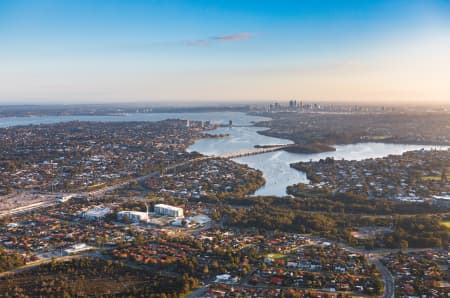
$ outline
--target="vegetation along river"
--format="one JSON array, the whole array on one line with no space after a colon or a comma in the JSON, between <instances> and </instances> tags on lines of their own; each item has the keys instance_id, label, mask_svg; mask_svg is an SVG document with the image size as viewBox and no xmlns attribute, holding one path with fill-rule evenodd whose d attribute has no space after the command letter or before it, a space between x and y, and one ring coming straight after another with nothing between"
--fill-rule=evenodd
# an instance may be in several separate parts
<instances>
[{"instance_id":1,"label":"vegetation along river","mask_svg":"<svg viewBox=\"0 0 450 298\"><path fill-rule=\"evenodd\" d=\"M208 113L142 113L108 116L55 116L33 117L16 117L0 118L0 127L5 127L21 125L64 122L77 120L82 121L100 121L104 122L115 121L158 121L168 119L208 120L217 124L227 124L230 119L233 123L233 128L221 127L208 132L214 134L229 134L229 137L219 138L200 139L188 148L188 151L195 151L207 155L227 153L254 149L254 145L266 145L289 144L293 141L260 135L257 132L265 128L250 126L255 122L267 120L267 118L252 116L237 112L212 112ZM282 196L286 195L286 187L299 182L308 182L305 174L289 167L290 163L301 161L317 160L329 157L340 159L359 160L369 158L383 157L392 154L401 154L406 151L415 150L423 148L429 149L435 146L374 143L360 143L348 145L336 145L336 151L332 152L309 154L302 154L279 151L233 159L237 162L246 164L263 172L266 184L257 191L254 195L271 195Z\"/></svg>"}]
</instances>

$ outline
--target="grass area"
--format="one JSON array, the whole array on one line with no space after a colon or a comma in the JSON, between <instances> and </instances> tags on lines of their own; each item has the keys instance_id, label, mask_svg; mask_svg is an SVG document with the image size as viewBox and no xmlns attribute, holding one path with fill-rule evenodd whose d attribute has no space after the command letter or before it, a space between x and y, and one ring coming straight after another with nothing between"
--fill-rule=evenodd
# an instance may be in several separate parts
<instances>
[{"instance_id":1,"label":"grass area","mask_svg":"<svg viewBox=\"0 0 450 298\"><path fill-rule=\"evenodd\" d=\"M447 228L450 229L450 221L442 221L441 224Z\"/></svg>"},{"instance_id":2,"label":"grass area","mask_svg":"<svg viewBox=\"0 0 450 298\"><path fill-rule=\"evenodd\" d=\"M282 259L286 257L284 254L276 253L272 253L270 254L269 254L265 257L270 258L274 260L277 260Z\"/></svg>"},{"instance_id":3,"label":"grass area","mask_svg":"<svg viewBox=\"0 0 450 298\"><path fill-rule=\"evenodd\" d=\"M388 138L391 136L379 135L377 136L371 136L367 138L370 140L383 140Z\"/></svg>"},{"instance_id":4,"label":"grass area","mask_svg":"<svg viewBox=\"0 0 450 298\"><path fill-rule=\"evenodd\" d=\"M439 175L435 175L437 176L424 176L420 179L427 181L440 181L438 182L442 181L442 177ZM447 180L450 180L450 175L447 175Z\"/></svg>"}]
</instances>

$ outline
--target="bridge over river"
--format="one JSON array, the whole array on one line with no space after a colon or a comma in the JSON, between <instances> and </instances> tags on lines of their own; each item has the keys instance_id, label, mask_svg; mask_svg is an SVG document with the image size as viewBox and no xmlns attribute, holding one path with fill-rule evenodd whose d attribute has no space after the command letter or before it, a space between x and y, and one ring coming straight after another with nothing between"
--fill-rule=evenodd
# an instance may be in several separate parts
<instances>
[{"instance_id":1,"label":"bridge over river","mask_svg":"<svg viewBox=\"0 0 450 298\"><path fill-rule=\"evenodd\" d=\"M256 149L242 151L227 153L216 155L209 156L209 158L236 158L245 156L261 154L271 152L278 151L288 147L292 145L275 145L277 146L273 146L261 148L254 148Z\"/></svg>"}]
</instances>

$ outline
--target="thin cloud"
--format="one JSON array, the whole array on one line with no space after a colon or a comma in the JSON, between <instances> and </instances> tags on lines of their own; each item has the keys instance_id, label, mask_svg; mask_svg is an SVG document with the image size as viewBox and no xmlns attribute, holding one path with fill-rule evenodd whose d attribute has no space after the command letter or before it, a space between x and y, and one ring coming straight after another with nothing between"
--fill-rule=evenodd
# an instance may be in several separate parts
<instances>
[{"instance_id":1,"label":"thin cloud","mask_svg":"<svg viewBox=\"0 0 450 298\"><path fill-rule=\"evenodd\" d=\"M254 35L250 33L240 33L236 34L228 35L216 36L209 38L213 40L226 41L237 41L249 39L253 37Z\"/></svg>"},{"instance_id":2,"label":"thin cloud","mask_svg":"<svg viewBox=\"0 0 450 298\"><path fill-rule=\"evenodd\" d=\"M210 46L215 43L236 42L246 40L254 37L255 35L251 33L236 33L238 34L222 35L212 36L204 39L182 40L175 41L153 42L138 44L118 45L116 49L123 50L146 50L154 48L163 47L176 47L180 46L197 47L206 47ZM109 47L108 50L112 50Z\"/></svg>"},{"instance_id":3,"label":"thin cloud","mask_svg":"<svg viewBox=\"0 0 450 298\"><path fill-rule=\"evenodd\" d=\"M192 40L185 42L185 44L189 46L200 47L205 47L217 42L233 42L245 40L252 38L254 35L250 33L237 33L238 34L212 36L206 39Z\"/></svg>"}]
</instances>

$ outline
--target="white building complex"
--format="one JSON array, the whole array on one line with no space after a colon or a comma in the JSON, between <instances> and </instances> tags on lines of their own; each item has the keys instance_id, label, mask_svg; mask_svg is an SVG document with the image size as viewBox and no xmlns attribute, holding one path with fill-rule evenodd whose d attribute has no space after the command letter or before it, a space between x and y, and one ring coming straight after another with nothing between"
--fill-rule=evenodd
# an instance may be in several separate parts
<instances>
[{"instance_id":1,"label":"white building complex","mask_svg":"<svg viewBox=\"0 0 450 298\"><path fill-rule=\"evenodd\" d=\"M167 215L173 217L184 217L183 209L178 207L173 206L164 204L157 204L154 206L154 210L156 214Z\"/></svg>"},{"instance_id":2,"label":"white building complex","mask_svg":"<svg viewBox=\"0 0 450 298\"><path fill-rule=\"evenodd\" d=\"M87 251L92 249L95 248L84 243L77 243L79 244L75 244L68 248L64 250L64 254L67 255L75 254L81 252Z\"/></svg>"},{"instance_id":3,"label":"white building complex","mask_svg":"<svg viewBox=\"0 0 450 298\"><path fill-rule=\"evenodd\" d=\"M128 218L133 222L137 223L141 221L147 221L149 218L147 213L146 212L134 211L121 211L117 213L117 216L119 220L123 220L124 218Z\"/></svg>"},{"instance_id":4,"label":"white building complex","mask_svg":"<svg viewBox=\"0 0 450 298\"><path fill-rule=\"evenodd\" d=\"M111 208L110 207L96 206L82 213L82 217L91 220L99 220L103 218L108 214L112 212Z\"/></svg>"}]
</instances>

